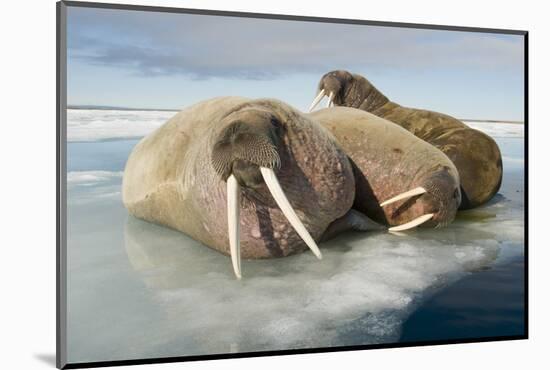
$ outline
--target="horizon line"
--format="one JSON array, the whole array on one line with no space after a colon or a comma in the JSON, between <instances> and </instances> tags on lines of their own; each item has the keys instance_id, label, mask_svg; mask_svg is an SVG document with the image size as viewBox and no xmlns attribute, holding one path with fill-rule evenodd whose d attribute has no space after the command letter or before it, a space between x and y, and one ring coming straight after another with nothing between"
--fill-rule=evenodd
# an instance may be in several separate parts
<instances>
[{"instance_id":1,"label":"horizon line","mask_svg":"<svg viewBox=\"0 0 550 370\"><path fill-rule=\"evenodd\" d=\"M111 110L134 111L149 111L178 112L185 108L176 109L168 108L141 108L127 107L113 106L99 105L77 104L69 104L66 109L81 110ZM457 119L461 121L472 122L496 123L513 124L524 124L524 120L511 120L489 119L458 118Z\"/></svg>"}]
</instances>

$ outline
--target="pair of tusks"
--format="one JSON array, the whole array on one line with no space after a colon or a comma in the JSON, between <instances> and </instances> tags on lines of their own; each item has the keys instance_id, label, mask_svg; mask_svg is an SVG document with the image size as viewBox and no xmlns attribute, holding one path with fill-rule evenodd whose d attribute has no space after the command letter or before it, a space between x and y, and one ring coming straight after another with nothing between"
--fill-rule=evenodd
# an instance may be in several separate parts
<instances>
[{"instance_id":1,"label":"pair of tusks","mask_svg":"<svg viewBox=\"0 0 550 370\"><path fill-rule=\"evenodd\" d=\"M228 232L230 248L230 253L234 272L237 278L241 279L240 237L240 199L241 193L240 186L233 174L227 180L227 200L228 222ZM277 204L286 218L306 244L312 251L318 259L322 259L322 255L316 243L307 230L299 218L290 204L273 170L265 167L260 167L261 173L266 184Z\"/></svg>"},{"instance_id":2,"label":"pair of tusks","mask_svg":"<svg viewBox=\"0 0 550 370\"><path fill-rule=\"evenodd\" d=\"M324 97L325 95L325 91L326 90L322 89L313 101L309 109L310 113L320 102ZM327 108L333 106L333 102L334 94L333 92L330 92L328 96L328 102L326 106Z\"/></svg>"},{"instance_id":3,"label":"pair of tusks","mask_svg":"<svg viewBox=\"0 0 550 370\"><path fill-rule=\"evenodd\" d=\"M402 231L410 229L420 225L425 222L431 219L434 215L434 213L430 213L421 216L415 219L404 224L388 228L388 231ZM423 194L427 192L426 188L420 187L416 188L400 194L389 199L381 203L380 206L383 207L389 204L391 204L400 200Z\"/></svg>"}]
</instances>

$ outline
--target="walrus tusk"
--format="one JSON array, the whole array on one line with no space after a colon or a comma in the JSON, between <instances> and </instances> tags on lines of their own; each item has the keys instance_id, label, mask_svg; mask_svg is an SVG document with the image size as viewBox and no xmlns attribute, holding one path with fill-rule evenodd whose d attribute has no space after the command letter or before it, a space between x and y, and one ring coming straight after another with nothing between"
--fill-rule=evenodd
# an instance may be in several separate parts
<instances>
[{"instance_id":1,"label":"walrus tusk","mask_svg":"<svg viewBox=\"0 0 550 370\"><path fill-rule=\"evenodd\" d=\"M382 207L386 205L390 204L402 199L409 198L413 196L423 194L427 192L428 191L424 188L422 187L418 187L416 188L400 194L381 203L380 206Z\"/></svg>"},{"instance_id":2,"label":"walrus tusk","mask_svg":"<svg viewBox=\"0 0 550 370\"><path fill-rule=\"evenodd\" d=\"M280 185L280 184L273 170L265 167L260 167L260 170L265 182L269 189L272 195L282 212L298 234L312 251L318 259L322 259L322 255L317 245L299 218L290 204Z\"/></svg>"},{"instance_id":3,"label":"walrus tusk","mask_svg":"<svg viewBox=\"0 0 550 370\"><path fill-rule=\"evenodd\" d=\"M227 180L227 202L228 224L228 231L231 257L233 268L237 279L241 279L240 245L240 186L233 174Z\"/></svg>"},{"instance_id":4,"label":"walrus tusk","mask_svg":"<svg viewBox=\"0 0 550 370\"><path fill-rule=\"evenodd\" d=\"M420 225L421 224L429 220L433 217L434 213L430 213L419 217L407 223L393 227L388 228L388 231L392 232L395 231L402 231L410 229Z\"/></svg>"},{"instance_id":5,"label":"walrus tusk","mask_svg":"<svg viewBox=\"0 0 550 370\"><path fill-rule=\"evenodd\" d=\"M321 89L321 90L314 100L313 101L309 109L309 112L311 112L319 103L323 98L325 94L325 90L323 89Z\"/></svg>"},{"instance_id":6,"label":"walrus tusk","mask_svg":"<svg viewBox=\"0 0 550 370\"><path fill-rule=\"evenodd\" d=\"M331 107L331 106L333 102L334 93L332 92L330 92L328 99L327 108Z\"/></svg>"}]
</instances>

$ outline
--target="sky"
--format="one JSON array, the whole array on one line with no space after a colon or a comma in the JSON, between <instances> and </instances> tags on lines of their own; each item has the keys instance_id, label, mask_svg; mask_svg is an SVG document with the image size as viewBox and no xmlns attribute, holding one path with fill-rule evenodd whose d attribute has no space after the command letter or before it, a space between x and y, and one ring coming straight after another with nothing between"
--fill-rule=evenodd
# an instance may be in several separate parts
<instances>
[{"instance_id":1,"label":"sky","mask_svg":"<svg viewBox=\"0 0 550 370\"><path fill-rule=\"evenodd\" d=\"M218 96L236 95L252 98L272 97L282 100L305 111L313 99L320 76L331 70L342 69L365 76L390 99L404 106L436 110L459 118L482 119L523 120L524 98L524 57L523 36L467 32L263 19L68 7L67 52L68 105L101 105L136 108L180 109L197 102Z\"/></svg>"}]
</instances>

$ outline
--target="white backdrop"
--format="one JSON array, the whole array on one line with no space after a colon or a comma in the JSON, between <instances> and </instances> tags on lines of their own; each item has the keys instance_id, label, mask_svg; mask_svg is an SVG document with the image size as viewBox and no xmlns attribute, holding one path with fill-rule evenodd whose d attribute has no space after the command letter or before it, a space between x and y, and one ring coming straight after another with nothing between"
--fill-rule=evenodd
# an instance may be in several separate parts
<instances>
[{"instance_id":1,"label":"white backdrop","mask_svg":"<svg viewBox=\"0 0 550 370\"><path fill-rule=\"evenodd\" d=\"M11 1L2 3L1 48L2 129L4 133L0 141L2 175L0 179L0 202L2 263L0 284L3 294L1 308L2 368L53 368L55 349L55 2L51 0ZM526 29L530 31L530 181L530 334L531 340L522 341L349 352L155 365L136 367L146 369L278 369L286 367L317 368L390 368L456 369L488 367L502 369L517 369L526 365L532 369L547 366L548 335L550 310L548 289L550 252L545 232L549 197L545 194L548 187L547 138L550 132L547 95L550 42L546 7L542 1L496 1L462 0L454 2L415 0L354 1L350 0L324 1L271 0L267 1L239 0L146 1L126 0L127 3L137 4L331 17L498 28Z\"/></svg>"}]
</instances>

